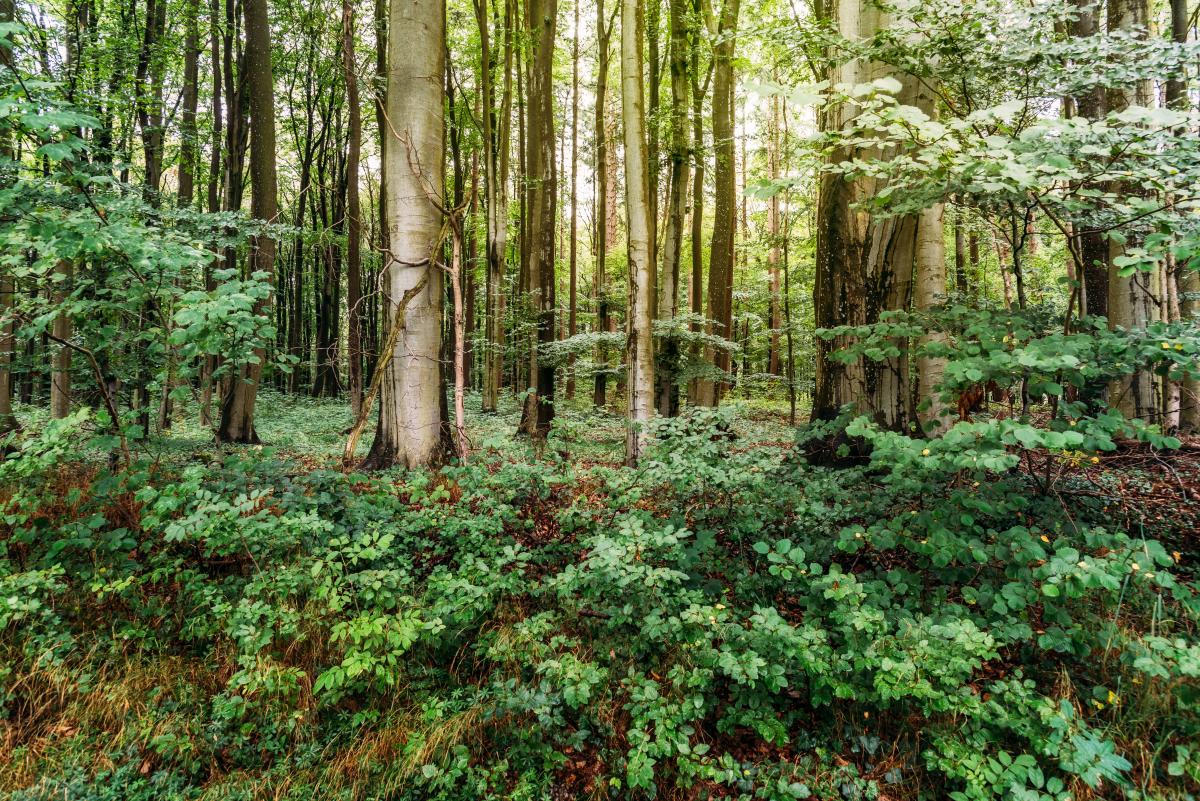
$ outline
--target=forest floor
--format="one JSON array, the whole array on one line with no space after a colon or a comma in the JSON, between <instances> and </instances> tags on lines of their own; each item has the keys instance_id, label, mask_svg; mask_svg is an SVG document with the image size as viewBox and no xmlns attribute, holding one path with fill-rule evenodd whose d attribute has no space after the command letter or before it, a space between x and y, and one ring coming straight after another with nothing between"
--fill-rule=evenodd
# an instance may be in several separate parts
<instances>
[{"instance_id":1,"label":"forest floor","mask_svg":"<svg viewBox=\"0 0 1200 801\"><path fill-rule=\"evenodd\" d=\"M616 412L563 402L550 440L540 456L515 432L520 408L509 394L496 414L469 413L472 464L432 476L401 471L343 475L339 457L351 416L344 402L262 392L259 403L260 447L217 446L190 417L144 446L152 465L108 481L85 453L44 469L24 528L12 517L0 544L11 565L0 573L0 594L22 599L0 613L0 799L405 799L741 798L850 800L938 798L964 784L980 799L1000 784L986 772L1021 755L1079 798L1169 798L1196 766L1179 746L1198 717L1183 675L1200 674L1200 644L1184 613L1200 551L1200 450L1192 443L1169 455L1135 446L1091 459L1055 455L1056 489L1035 498L1025 465L993 482L891 487L869 468L831 469L805 466L783 402L734 399L718 419L679 422L638 472L621 467L625 423ZM1165 564L1176 578L1146 592L1129 578L1155 574ZM1075 563L1111 566L1095 583L1078 578ZM1053 739L1054 714L1067 715L1071 745ZM1046 586L1072 588L1060 607Z\"/></svg>"}]
</instances>

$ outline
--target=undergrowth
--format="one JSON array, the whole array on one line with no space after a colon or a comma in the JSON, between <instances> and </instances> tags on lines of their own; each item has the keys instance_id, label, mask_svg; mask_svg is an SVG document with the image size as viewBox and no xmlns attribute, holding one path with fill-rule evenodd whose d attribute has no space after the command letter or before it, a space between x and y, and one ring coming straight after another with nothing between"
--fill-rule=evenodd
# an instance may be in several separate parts
<instances>
[{"instance_id":1,"label":"undergrowth","mask_svg":"<svg viewBox=\"0 0 1200 801\"><path fill-rule=\"evenodd\" d=\"M873 461L842 468L811 467L778 427L723 409L664 421L640 469L615 466L621 424L601 412L569 413L538 461L507 437L508 416L479 421L474 461L433 473L345 475L290 420L289 450L182 450L115 473L74 458L86 418L46 423L0 466L5 517L0 552L0 788L10 799L540 799L544 798L987 799L1191 798L1200 781L1200 602L1179 563L1190 557L1126 527L1093 484L1105 469L1064 450L1041 455L1067 466L1049 492L1036 483L1043 474L945 438L947 450L851 422L850 430L873 441Z\"/></svg>"}]
</instances>

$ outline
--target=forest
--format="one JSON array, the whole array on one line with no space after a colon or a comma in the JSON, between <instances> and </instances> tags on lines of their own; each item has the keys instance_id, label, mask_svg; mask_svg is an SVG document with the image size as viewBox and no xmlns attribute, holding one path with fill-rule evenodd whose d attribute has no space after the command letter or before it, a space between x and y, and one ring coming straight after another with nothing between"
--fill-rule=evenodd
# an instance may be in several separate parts
<instances>
[{"instance_id":1,"label":"forest","mask_svg":"<svg viewBox=\"0 0 1200 801\"><path fill-rule=\"evenodd\" d=\"M0 0L0 800L25 801L562 801L569 799L908 801L1193 801L1200 786L1200 4L1186 0Z\"/></svg>"}]
</instances>

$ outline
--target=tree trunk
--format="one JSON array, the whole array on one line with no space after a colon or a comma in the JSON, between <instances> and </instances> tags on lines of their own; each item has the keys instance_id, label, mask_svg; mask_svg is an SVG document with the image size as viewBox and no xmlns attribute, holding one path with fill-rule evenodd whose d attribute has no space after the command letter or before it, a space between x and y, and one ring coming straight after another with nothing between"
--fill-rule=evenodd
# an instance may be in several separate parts
<instances>
[{"instance_id":1,"label":"tree trunk","mask_svg":"<svg viewBox=\"0 0 1200 801\"><path fill-rule=\"evenodd\" d=\"M927 311L945 301L947 282L943 233L944 205L938 204L920 213L917 228L913 305L916 311ZM922 355L917 360L917 396L919 404L919 419L926 434L932 436L942 433L951 422L946 418L950 407L942 400L937 390L945 372L945 358ZM918 341L918 347L945 340L945 333L928 333Z\"/></svg>"},{"instance_id":2,"label":"tree trunk","mask_svg":"<svg viewBox=\"0 0 1200 801\"><path fill-rule=\"evenodd\" d=\"M1179 430L1186 434L1194 434L1200 430L1200 379L1188 377L1179 383L1177 404ZM1180 320L1193 320L1200 310L1200 272L1176 264L1174 272ZM1190 25L1187 0L1171 0L1171 39L1178 44L1185 44L1188 40ZM1178 110L1187 110L1190 100L1187 91L1187 74L1178 74L1168 80L1166 90L1167 105Z\"/></svg>"},{"instance_id":3,"label":"tree trunk","mask_svg":"<svg viewBox=\"0 0 1200 801\"><path fill-rule=\"evenodd\" d=\"M769 325L770 329L768 373L777 377L783 373L780 346L781 310L780 292L781 288L780 261L780 194L777 190L771 196L768 202L768 239ZM769 121L766 152L769 181L778 181L780 177L779 109L782 101L778 96L772 96L769 101Z\"/></svg>"},{"instance_id":4,"label":"tree trunk","mask_svg":"<svg viewBox=\"0 0 1200 801\"><path fill-rule=\"evenodd\" d=\"M181 208L190 208L194 197L195 178L198 167L198 145L196 119L198 103L199 20L199 0L187 0L186 11L186 29L184 47L184 83L183 87L180 132L181 138L177 204Z\"/></svg>"},{"instance_id":5,"label":"tree trunk","mask_svg":"<svg viewBox=\"0 0 1200 801\"><path fill-rule=\"evenodd\" d=\"M244 0L246 35L246 82L249 96L251 165L251 214L256 219L273 223L277 217L276 152L273 74L271 60L271 39L266 0ZM255 349L256 363L242 366L230 384L223 400L217 437L221 442L258 443L254 416L257 391L266 355L264 347ZM264 273L270 281L274 273L275 241L268 235L257 235L251 241L251 266L254 271ZM260 305L259 313L268 313L271 302L269 298Z\"/></svg>"},{"instance_id":6,"label":"tree trunk","mask_svg":"<svg viewBox=\"0 0 1200 801\"><path fill-rule=\"evenodd\" d=\"M713 146L715 158L714 177L714 220L710 251L708 287L708 313L711 334L731 340L736 337L732 327L732 292L735 234L737 224L735 151L734 142L734 78L733 63L734 39L739 13L739 0L724 0L717 29L711 32L716 40L713 50L714 67L713 82ZM727 387L723 380L700 382L698 402L702 405L717 406ZM714 366L728 373L732 367L729 350L714 348L711 354Z\"/></svg>"},{"instance_id":7,"label":"tree trunk","mask_svg":"<svg viewBox=\"0 0 1200 801\"><path fill-rule=\"evenodd\" d=\"M512 39L510 25L509 4L505 2L503 66L503 86L499 109L495 105L493 76L495 57L490 42L486 0L476 0L475 7L481 45L481 66L480 89L483 96L483 133L486 205L486 317L488 329L482 404L482 411L493 412L497 410L504 369L505 315L504 279L507 269L508 197L507 191L512 91Z\"/></svg>"},{"instance_id":8,"label":"tree trunk","mask_svg":"<svg viewBox=\"0 0 1200 801\"><path fill-rule=\"evenodd\" d=\"M1078 242L1076 246L1083 264L1083 300L1081 311L1092 316L1103 316L1108 314L1108 245L1102 233L1085 229L1077 233ZM1077 14L1071 25L1071 35L1080 38L1096 36L1100 28L1098 14L1103 5L1099 0L1074 0ZM1076 112L1080 117L1090 120L1098 120L1106 114L1104 88L1098 85L1073 97ZM1090 65L1082 64L1080 68L1087 69Z\"/></svg>"},{"instance_id":9,"label":"tree trunk","mask_svg":"<svg viewBox=\"0 0 1200 801\"><path fill-rule=\"evenodd\" d=\"M669 65L671 81L669 196L664 238L659 318L672 319L678 315L679 301L680 268L688 192L690 132L688 113L690 87L688 79L690 52L688 37L686 0L669 0ZM679 392L676 376L680 357L678 340L673 338L668 340L658 364L659 378L658 411L664 417L678 414Z\"/></svg>"},{"instance_id":10,"label":"tree trunk","mask_svg":"<svg viewBox=\"0 0 1200 801\"><path fill-rule=\"evenodd\" d=\"M705 176L703 109L707 83L702 87L699 75L700 10L703 0L694 0L692 12L693 20L690 27L691 42L690 67L692 86L692 124L693 142L692 151L694 163L690 233L691 237L690 269L690 311L698 319L703 317L704 312L703 269L703 246L704 174ZM689 397L692 405L701 404L701 381L693 380L689 389ZM693 344L690 355L692 362L698 361L700 356L699 344ZM698 333L702 324L693 322L690 329L694 333Z\"/></svg>"},{"instance_id":11,"label":"tree trunk","mask_svg":"<svg viewBox=\"0 0 1200 801\"><path fill-rule=\"evenodd\" d=\"M362 361L362 330L361 311L362 297L361 274L361 208L359 192L359 169L362 126L355 57L354 16L354 3L350 0L343 0L343 64L349 120L346 166L346 214L347 330L348 389L352 413L356 418L361 408L363 388Z\"/></svg>"},{"instance_id":12,"label":"tree trunk","mask_svg":"<svg viewBox=\"0 0 1200 801\"><path fill-rule=\"evenodd\" d=\"M909 308L918 240L932 241L933 232L920 233L919 214L877 219L858 210L855 206L881 188L873 178L846 181L832 174L821 177L818 200L814 315L817 328L874 324L883 311ZM814 419L833 419L847 403L889 429L901 430L913 419L905 343L900 342L901 356L881 362L860 359L845 365L831 356L849 343L841 338L816 340L816 377L812 414ZM933 111L932 97L912 75L898 74L888 66L855 59L832 68L832 82L855 84L890 75L902 83L897 102ZM843 36L853 41L865 41L887 27L886 12L861 0L839 0L834 5L832 22ZM844 105L830 109L821 121L824 130L840 130L852 120L855 110ZM886 154L857 150L832 154L831 158L838 162L851 158L880 158Z\"/></svg>"},{"instance_id":13,"label":"tree trunk","mask_svg":"<svg viewBox=\"0 0 1200 801\"><path fill-rule=\"evenodd\" d=\"M626 331L627 415L626 465L636 465L648 437L648 426L654 414L654 361L652 330L654 299L650 240L651 234L648 178L649 166L644 103L642 91L643 73L641 46L642 9L640 0L622 0L621 71L628 243L628 307Z\"/></svg>"},{"instance_id":14,"label":"tree trunk","mask_svg":"<svg viewBox=\"0 0 1200 801\"><path fill-rule=\"evenodd\" d=\"M1114 261L1125 253L1126 248L1140 245L1139 237L1131 234L1127 243L1110 242L1108 249L1108 316L1110 328L1120 328L1131 331L1143 331L1153 319L1152 272L1139 271L1124 277ZM1139 370L1111 384L1109 391L1110 403L1128 417L1157 422L1160 408L1153 374L1146 370ZM1122 31L1144 37L1149 23L1148 0L1109 0L1109 31ZM1139 82L1134 85L1109 90L1108 109L1119 111L1131 105L1153 106L1153 86L1148 82ZM1123 192L1138 193L1139 187L1120 185L1114 187Z\"/></svg>"},{"instance_id":15,"label":"tree trunk","mask_svg":"<svg viewBox=\"0 0 1200 801\"><path fill-rule=\"evenodd\" d=\"M392 320L404 323L390 355L383 369L381 407L376 437L366 464L377 469L397 464L412 468L440 464L447 451L444 385L441 367L442 269L434 262L439 257L442 216L439 207L444 148L443 133L443 77L445 73L445 0L391 0L388 45L386 120L388 139L384 169L387 180L389 247L386 287Z\"/></svg>"},{"instance_id":16,"label":"tree trunk","mask_svg":"<svg viewBox=\"0 0 1200 801\"><path fill-rule=\"evenodd\" d=\"M526 25L532 49L527 64L528 107L526 184L529 188L528 203L529 226L528 275L532 311L536 317L536 335L530 344L529 377L534 392L527 397L521 429L538 440L544 440L549 431L554 414L555 367L547 360L539 358L539 349L555 340L555 232L557 217L557 177L556 173L552 75L557 7L557 0L526 0Z\"/></svg>"},{"instance_id":17,"label":"tree trunk","mask_svg":"<svg viewBox=\"0 0 1200 801\"><path fill-rule=\"evenodd\" d=\"M580 2L575 2L572 35L572 85L570 175L569 267L569 304L567 337L574 337L577 332L577 286L578 282L577 261L577 222L578 218L577 199L578 122L579 112L579 66ZM575 379L574 356L567 371L566 398L573 401L575 393Z\"/></svg>"},{"instance_id":18,"label":"tree trunk","mask_svg":"<svg viewBox=\"0 0 1200 801\"><path fill-rule=\"evenodd\" d=\"M215 213L221 210L223 201L222 184L223 165L221 160L223 136L223 96L222 79L223 75L220 24L220 0L210 0L210 50L212 77L212 95L211 99L212 127L211 151L209 163L207 193L207 211ZM201 427L208 429L212 424L212 412L213 376L217 363L216 356L206 356L201 367L200 376L200 404L199 415ZM221 251L215 248L214 258L205 268L205 289L210 292L216 289L212 271L220 265Z\"/></svg>"},{"instance_id":19,"label":"tree trunk","mask_svg":"<svg viewBox=\"0 0 1200 801\"><path fill-rule=\"evenodd\" d=\"M64 345L58 345L52 356L50 391L50 410L52 419L62 419L69 415L71 403L71 373L72 351ZM64 260L57 263L54 278L53 300L57 304L63 303L69 294L73 276L73 264ZM70 316L60 312L53 321L51 335L59 342L70 341L73 329L73 322Z\"/></svg>"},{"instance_id":20,"label":"tree trunk","mask_svg":"<svg viewBox=\"0 0 1200 801\"><path fill-rule=\"evenodd\" d=\"M597 202L596 221L597 230L595 256L596 260L594 288L597 307L597 332L607 332L609 327L606 279L606 264L609 240L610 190L608 140L606 126L606 102L609 60L609 47L613 21L606 20L603 0L597 0L597 81L595 107L596 162L594 170ZM607 400L607 354L602 346L597 351L598 370L594 378L593 403L596 408L604 407Z\"/></svg>"},{"instance_id":21,"label":"tree trunk","mask_svg":"<svg viewBox=\"0 0 1200 801\"><path fill-rule=\"evenodd\" d=\"M6 269L0 276L0 437L19 427L12 408L13 390L12 366L16 343L14 333L15 321L10 318L13 312L15 284L12 276ZM12 23L15 18L15 0L0 0L0 25ZM11 163L15 155L13 144L9 136L5 135L0 140L0 159ZM0 67L9 70L14 68L11 49L0 46ZM16 176L6 168L0 174L0 189L5 189L12 185Z\"/></svg>"},{"instance_id":22,"label":"tree trunk","mask_svg":"<svg viewBox=\"0 0 1200 801\"><path fill-rule=\"evenodd\" d=\"M965 299L969 292L969 282L966 269L967 257L967 238L964 226L963 213L960 211L955 221L954 225L955 291Z\"/></svg>"}]
</instances>

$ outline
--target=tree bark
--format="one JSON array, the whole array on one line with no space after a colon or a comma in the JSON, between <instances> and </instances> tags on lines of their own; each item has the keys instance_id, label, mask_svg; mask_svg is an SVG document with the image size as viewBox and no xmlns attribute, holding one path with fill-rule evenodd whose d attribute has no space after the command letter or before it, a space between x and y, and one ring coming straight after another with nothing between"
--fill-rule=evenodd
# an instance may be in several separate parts
<instances>
[{"instance_id":1,"label":"tree bark","mask_svg":"<svg viewBox=\"0 0 1200 801\"><path fill-rule=\"evenodd\" d=\"M929 214L879 218L860 212L855 206L879 190L876 180L861 178L849 181L828 173L820 179L818 200L814 315L817 328L874 324L883 311L909 308L918 241L931 242L936 233L919 231L921 216L930 224ZM816 340L816 376L812 418L831 420L849 403L884 427L901 431L913 418L905 343L901 343L901 356L880 362L861 358L848 364L833 360L833 354L848 344L845 337ZM890 75L901 82L897 102L933 112L933 99L915 78L884 65L855 59L832 67L831 82L855 84ZM886 12L861 0L838 0L831 9L831 22L843 37L855 42L869 39L888 26ZM851 122L856 111L844 105L829 109L820 122L824 130L839 130ZM881 158L887 154L857 149L831 154L832 161L840 162L850 158Z\"/></svg>"},{"instance_id":2,"label":"tree bark","mask_svg":"<svg viewBox=\"0 0 1200 801\"><path fill-rule=\"evenodd\" d=\"M526 26L532 51L527 62L528 112L526 155L527 161L526 184L529 188L528 207L529 225L528 274L531 308L536 317L536 338L530 343L529 376L534 392L527 397L521 429L538 440L544 440L549 431L554 414L555 366L547 360L540 358L539 349L555 341L555 238L557 215L557 184L553 106L553 63L557 8L557 0L526 0Z\"/></svg>"},{"instance_id":3,"label":"tree bark","mask_svg":"<svg viewBox=\"0 0 1200 801\"><path fill-rule=\"evenodd\" d=\"M4 270L0 275L0 437L18 428L18 423L13 411L13 389L12 366L16 343L14 333L15 321L11 319L14 305L15 282L11 274ZM15 18L15 0L0 0L0 24L12 23ZM15 157L13 142L6 134L0 140L0 159L10 163ZM9 70L14 68L11 49L0 46L0 67ZM6 168L0 175L0 188L7 188L14 183L16 176Z\"/></svg>"},{"instance_id":4,"label":"tree bark","mask_svg":"<svg viewBox=\"0 0 1200 801\"><path fill-rule=\"evenodd\" d=\"M596 185L596 224L597 230L595 254L596 259L594 288L597 308L597 332L608 332L609 314L606 280L606 265L609 241L610 189L608 140L606 126L606 105L610 41L613 21L605 17L604 0L597 0L597 79L595 109L596 162L594 170ZM596 408L603 408L607 401L607 354L602 346L597 351L598 370L594 378L593 403Z\"/></svg>"},{"instance_id":5,"label":"tree bark","mask_svg":"<svg viewBox=\"0 0 1200 801\"><path fill-rule=\"evenodd\" d=\"M274 222L277 216L276 148L273 74L271 60L271 38L266 0L243 0L246 31L246 81L249 98L251 165L251 216L265 222ZM230 384L223 400L217 438L225 442L257 443L259 439L255 427L255 404L266 355L264 347L255 349L256 363L242 366ZM266 275L269 282L274 274L275 241L268 234L254 236L251 243L251 269ZM270 297L260 305L259 313L269 313L271 302Z\"/></svg>"},{"instance_id":6,"label":"tree bark","mask_svg":"<svg viewBox=\"0 0 1200 801\"><path fill-rule=\"evenodd\" d=\"M484 359L485 370L482 401L482 410L489 413L497 410L504 368L505 316L505 296L503 283L507 268L508 200L507 188L512 94L512 56L509 5L505 2L504 42L502 66L503 86L499 109L495 106L493 72L497 64L491 44L486 0L475 0L475 9L481 44L481 65L480 90L483 96L483 133L486 205L486 292L488 343Z\"/></svg>"},{"instance_id":7,"label":"tree bark","mask_svg":"<svg viewBox=\"0 0 1200 801\"><path fill-rule=\"evenodd\" d=\"M945 301L947 286L944 239L944 204L938 204L921 212L918 219L913 304L916 311L928 311ZM918 415L924 431L928 436L937 436L949 426L949 405L940 398L938 387L942 381L945 370L945 358L922 355L917 358L917 396L919 404ZM918 340L918 347L947 339L944 332L927 333Z\"/></svg>"},{"instance_id":8,"label":"tree bark","mask_svg":"<svg viewBox=\"0 0 1200 801\"><path fill-rule=\"evenodd\" d=\"M644 101L642 92L643 72L641 45L642 10L640 0L622 0L621 62L622 110L624 133L626 200L628 235L627 253L629 266L628 283L628 309L626 331L627 413L626 465L636 465L647 440L649 424L654 414L654 355L652 331L654 303L653 266L650 242L649 168Z\"/></svg>"},{"instance_id":9,"label":"tree bark","mask_svg":"<svg viewBox=\"0 0 1200 801\"><path fill-rule=\"evenodd\" d=\"M1125 253L1126 248L1138 245L1140 237L1130 234L1126 243L1108 242L1108 316L1110 328L1144 332L1153 315L1152 273L1140 271L1124 277L1113 261ZM1152 373L1146 370L1139 370L1111 384L1109 390L1109 403L1128 417L1154 421L1159 419L1160 406L1157 396L1157 386ZM1148 0L1109 0L1109 30L1131 33L1141 38L1145 37L1149 20ZM1148 82L1139 82L1134 85L1109 90L1108 109L1119 111L1131 105L1153 106L1153 86ZM1114 188L1121 192L1138 193L1139 187L1119 184Z\"/></svg>"},{"instance_id":10,"label":"tree bark","mask_svg":"<svg viewBox=\"0 0 1200 801\"><path fill-rule=\"evenodd\" d=\"M1185 434L1194 434L1200 430L1200 378L1186 378L1178 384L1178 429ZM1176 263L1173 273L1178 301L1180 320L1192 320L1200 311L1200 272L1181 267ZM1190 26L1187 0L1171 0L1171 39L1178 44L1187 44ZM1187 75L1181 73L1168 80L1166 88L1166 100L1169 107L1186 111L1190 102L1187 90Z\"/></svg>"},{"instance_id":11,"label":"tree bark","mask_svg":"<svg viewBox=\"0 0 1200 801\"><path fill-rule=\"evenodd\" d=\"M578 216L577 201L578 197L577 184L579 95L579 40L580 2L575 2L572 35L572 86L570 172L570 194L569 251L568 322L567 337L574 337L577 332L577 287L578 281L577 258L577 224ZM575 393L575 379L574 356L567 373L566 396L568 400L573 400Z\"/></svg>"},{"instance_id":12,"label":"tree bark","mask_svg":"<svg viewBox=\"0 0 1200 801\"><path fill-rule=\"evenodd\" d=\"M1083 302L1080 309L1090 316L1104 316L1108 314L1108 245L1102 233L1092 230L1082 229L1077 234L1077 248L1083 264ZM1103 6L1102 0L1074 0L1077 11L1076 17L1071 24L1071 35L1080 38L1096 36L1099 32L1099 13ZM1104 88L1098 85L1082 92L1073 98L1076 115L1089 120L1098 120L1106 114Z\"/></svg>"},{"instance_id":13,"label":"tree bark","mask_svg":"<svg viewBox=\"0 0 1200 801\"><path fill-rule=\"evenodd\" d=\"M781 288L780 259L780 193L775 191L768 200L768 254L769 322L770 331L768 372L777 377L783 373L780 348L781 310L780 292ZM768 177L771 181L778 181L780 177L779 111L782 101L778 96L772 96L769 101L769 121L766 150Z\"/></svg>"},{"instance_id":14,"label":"tree bark","mask_svg":"<svg viewBox=\"0 0 1200 801\"><path fill-rule=\"evenodd\" d=\"M180 140L181 138L177 205L181 208L190 208L194 197L195 178L198 167L198 147L196 117L197 116L199 71L198 66L200 48L199 41L199 0L187 0L186 11L186 27L184 47L184 81L181 105Z\"/></svg>"},{"instance_id":15,"label":"tree bark","mask_svg":"<svg viewBox=\"0 0 1200 801\"><path fill-rule=\"evenodd\" d=\"M739 0L724 0L714 34L713 112L714 186L714 222L711 242L707 300L711 334L731 340L736 336L732 328L732 287L737 219L735 146L734 139L734 40L739 14ZM698 403L716 407L728 386L724 380L710 381L700 381ZM732 369L730 351L715 347L711 353L713 366L727 373Z\"/></svg>"},{"instance_id":16,"label":"tree bark","mask_svg":"<svg viewBox=\"0 0 1200 801\"><path fill-rule=\"evenodd\" d=\"M659 310L660 319L674 319L678 313L681 257L688 195L690 131L688 112L690 93L688 74L690 56L686 0L669 0L669 68L671 81L669 193L661 272ZM668 339L658 365L658 412L664 416L673 416L678 413L679 391L676 376L680 356L678 340Z\"/></svg>"},{"instance_id":17,"label":"tree bark","mask_svg":"<svg viewBox=\"0 0 1200 801\"><path fill-rule=\"evenodd\" d=\"M388 139L384 169L386 177L389 242L386 285L392 318L401 313L401 302L408 297L403 324L383 372L379 427L366 466L380 468L396 464L412 468L438 465L448 450L441 356L443 274L436 262L440 252L442 217L439 207L444 148L443 77L445 73L445 0L390 0L390 14L385 125Z\"/></svg>"},{"instance_id":18,"label":"tree bark","mask_svg":"<svg viewBox=\"0 0 1200 801\"><path fill-rule=\"evenodd\" d=\"M361 273L361 208L359 188L359 173L362 125L355 56L354 15L354 0L343 0L343 65L348 111L348 137L346 161L346 214L347 330L348 389L352 413L356 418L361 408L363 388L362 360L362 327L361 314L362 296Z\"/></svg>"}]
</instances>

